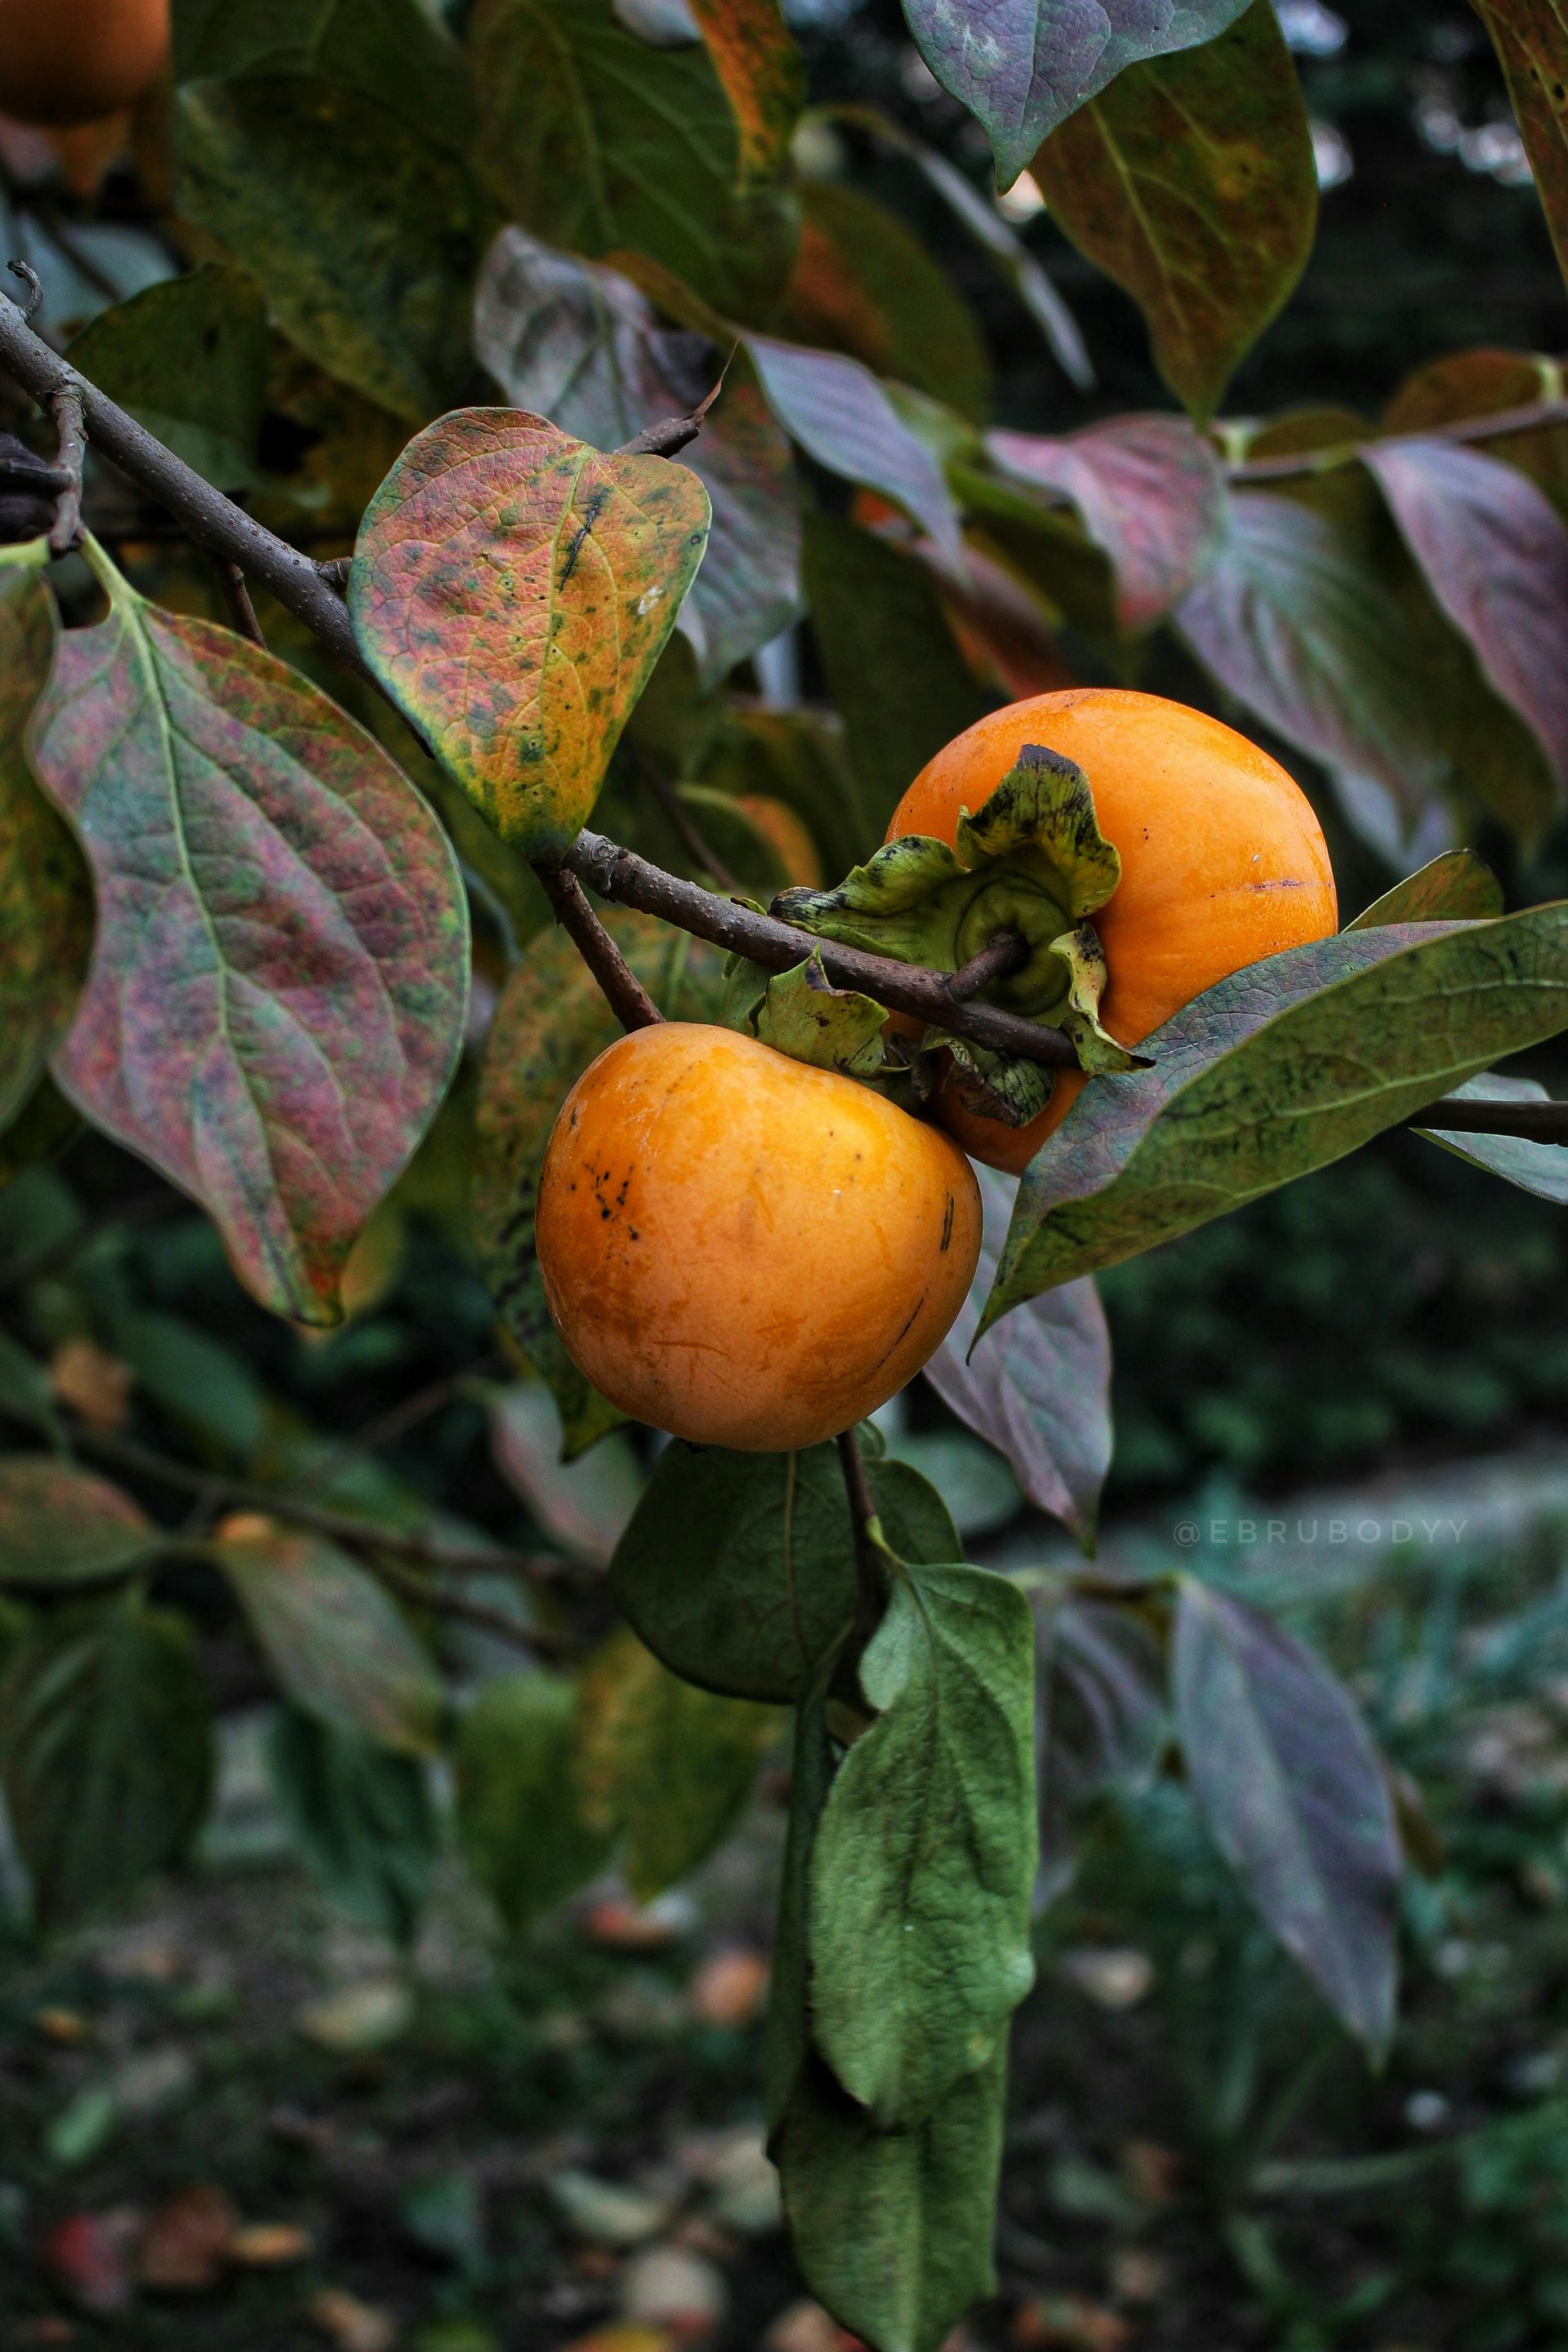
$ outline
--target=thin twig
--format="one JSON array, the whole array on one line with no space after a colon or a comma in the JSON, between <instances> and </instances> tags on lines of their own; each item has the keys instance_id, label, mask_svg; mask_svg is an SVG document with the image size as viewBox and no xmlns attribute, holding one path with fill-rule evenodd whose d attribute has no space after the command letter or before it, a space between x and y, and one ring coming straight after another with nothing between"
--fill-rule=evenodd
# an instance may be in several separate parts
<instances>
[{"instance_id":1,"label":"thin twig","mask_svg":"<svg viewBox=\"0 0 1568 2352\"><path fill-rule=\"evenodd\" d=\"M41 280L37 272L26 261L13 257L8 264L9 271L27 287L27 299L25 305L21 307L24 322L29 324L41 307L44 298L44 290Z\"/></svg>"},{"instance_id":2,"label":"thin twig","mask_svg":"<svg viewBox=\"0 0 1568 2352\"><path fill-rule=\"evenodd\" d=\"M795 925L720 897L665 871L604 836L584 831L566 854L565 864L600 896L647 911L776 972L791 969L816 952L833 984L859 991L900 1012L966 1035L979 1044L1054 1067L1077 1065L1076 1049L1064 1033L986 1004L963 1004L952 996L949 975L818 938Z\"/></svg>"},{"instance_id":3,"label":"thin twig","mask_svg":"<svg viewBox=\"0 0 1568 2352\"><path fill-rule=\"evenodd\" d=\"M235 631L266 650L266 640L253 605L242 569L233 559L216 553L212 559Z\"/></svg>"},{"instance_id":4,"label":"thin twig","mask_svg":"<svg viewBox=\"0 0 1568 2352\"><path fill-rule=\"evenodd\" d=\"M689 856L726 892L744 896L742 886L714 851L677 792L646 756L633 748L633 764L638 777L655 797Z\"/></svg>"},{"instance_id":5,"label":"thin twig","mask_svg":"<svg viewBox=\"0 0 1568 2352\"><path fill-rule=\"evenodd\" d=\"M628 1032L659 1024L664 1017L589 903L574 875L563 866L540 859L533 867L562 928L567 931L623 1027Z\"/></svg>"},{"instance_id":6,"label":"thin twig","mask_svg":"<svg viewBox=\"0 0 1568 2352\"><path fill-rule=\"evenodd\" d=\"M349 667L364 675L345 603L320 578L312 560L269 531L183 462L112 401L68 367L28 326L22 311L9 298L0 294L0 366L47 411L58 393L69 388L79 394L88 431L99 451L178 518L190 537L208 551L229 556L259 581Z\"/></svg>"},{"instance_id":7,"label":"thin twig","mask_svg":"<svg viewBox=\"0 0 1568 2352\"><path fill-rule=\"evenodd\" d=\"M82 480L87 445L87 432L81 394L73 383L59 384L49 396L47 404L58 437L58 471L66 477L66 487L59 492L53 525L48 533L50 552L58 558L72 551L80 542Z\"/></svg>"},{"instance_id":8,"label":"thin twig","mask_svg":"<svg viewBox=\"0 0 1568 2352\"><path fill-rule=\"evenodd\" d=\"M384 1558L369 1559L365 1563L383 1583L406 1600L445 1618L485 1631L535 1654L556 1657L576 1656L578 1643L554 1629L523 1625L501 1610L432 1585L426 1580Z\"/></svg>"},{"instance_id":9,"label":"thin twig","mask_svg":"<svg viewBox=\"0 0 1568 2352\"><path fill-rule=\"evenodd\" d=\"M1229 482L1245 484L1307 478L1358 463L1370 449L1385 449L1416 441L1436 441L1459 446L1512 436L1568 423L1568 399L1531 403L1489 415L1467 417L1406 433L1361 441L1332 444L1315 450L1231 462L1224 469Z\"/></svg>"},{"instance_id":10,"label":"thin twig","mask_svg":"<svg viewBox=\"0 0 1568 2352\"><path fill-rule=\"evenodd\" d=\"M670 458L699 436L709 412L721 394L731 361L728 357L719 378L697 407L686 416L667 418L646 426L613 454L619 456L651 455Z\"/></svg>"},{"instance_id":11,"label":"thin twig","mask_svg":"<svg viewBox=\"0 0 1568 2352\"><path fill-rule=\"evenodd\" d=\"M460 1394L470 1384L486 1379L502 1368L503 1359L493 1349L471 1363L437 1378L363 1424L349 1437L332 1448L297 1481L293 1493L306 1495L339 1475L349 1464L392 1445Z\"/></svg>"}]
</instances>

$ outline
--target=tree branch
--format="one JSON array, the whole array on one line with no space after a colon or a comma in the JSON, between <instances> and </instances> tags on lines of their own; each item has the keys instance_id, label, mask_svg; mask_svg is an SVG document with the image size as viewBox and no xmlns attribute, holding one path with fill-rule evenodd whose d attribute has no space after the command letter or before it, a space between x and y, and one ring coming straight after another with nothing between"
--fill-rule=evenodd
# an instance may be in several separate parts
<instances>
[{"instance_id":1,"label":"tree branch","mask_svg":"<svg viewBox=\"0 0 1568 2352\"><path fill-rule=\"evenodd\" d=\"M58 558L77 548L81 537L82 479L87 444L82 398L73 384L60 385L48 399L48 409L58 435L59 473L66 477L48 536L51 553Z\"/></svg>"},{"instance_id":2,"label":"tree branch","mask_svg":"<svg viewBox=\"0 0 1568 2352\"><path fill-rule=\"evenodd\" d=\"M587 900L574 875L562 866L538 860L532 866L562 928L566 930L617 1018L627 1032L660 1024L664 1017Z\"/></svg>"},{"instance_id":3,"label":"tree branch","mask_svg":"<svg viewBox=\"0 0 1568 2352\"><path fill-rule=\"evenodd\" d=\"M1251 484L1307 478L1357 463L1368 447L1384 448L1413 441L1436 441L1461 446L1509 437L1568 423L1568 399L1530 404L1488 415L1463 418L1411 432L1360 442L1336 443L1315 450L1229 463L1224 468L1226 479L1235 484Z\"/></svg>"},{"instance_id":4,"label":"tree branch","mask_svg":"<svg viewBox=\"0 0 1568 2352\"><path fill-rule=\"evenodd\" d=\"M1051 1066L1077 1066L1077 1053L1066 1034L988 1005L963 1003L953 996L948 975L833 942L675 877L602 835L584 831L565 855L564 863L600 896L655 915L776 972L790 970L816 951L833 984L859 991L913 1018L954 1030L979 1044Z\"/></svg>"}]
</instances>

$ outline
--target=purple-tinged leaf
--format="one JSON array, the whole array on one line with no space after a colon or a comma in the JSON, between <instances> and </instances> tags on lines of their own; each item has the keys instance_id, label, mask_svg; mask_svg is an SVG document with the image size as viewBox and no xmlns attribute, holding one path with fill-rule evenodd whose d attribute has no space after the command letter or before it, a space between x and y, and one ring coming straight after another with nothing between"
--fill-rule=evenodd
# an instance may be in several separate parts
<instances>
[{"instance_id":1,"label":"purple-tinged leaf","mask_svg":"<svg viewBox=\"0 0 1568 2352\"><path fill-rule=\"evenodd\" d=\"M771 408L786 431L819 464L845 479L881 492L920 522L950 562L962 570L963 559L957 513L936 458L901 419L883 386L859 361L752 333L744 341Z\"/></svg>"},{"instance_id":2,"label":"purple-tinged leaf","mask_svg":"<svg viewBox=\"0 0 1568 2352\"><path fill-rule=\"evenodd\" d=\"M458 411L426 428L405 450L362 520L349 591L356 636L372 670L487 820L526 856L560 850L574 837L589 814L616 740L669 635L705 547L710 516L706 490L684 465L650 456L603 455L535 415L489 407Z\"/></svg>"},{"instance_id":3,"label":"purple-tinged leaf","mask_svg":"<svg viewBox=\"0 0 1568 2352\"><path fill-rule=\"evenodd\" d=\"M1114 1783L1137 1784L1152 1776L1168 1734L1163 1657L1156 1633L1131 1596L1127 1602L1062 1592L1057 1599L1038 1591L1035 1597L1037 1636L1036 1708L1041 1865L1035 1902L1041 1908L1070 1881L1074 1867L1074 1816L1078 1808Z\"/></svg>"},{"instance_id":4,"label":"purple-tinged leaf","mask_svg":"<svg viewBox=\"0 0 1568 2352\"><path fill-rule=\"evenodd\" d=\"M294 1703L334 1728L353 1728L390 1748L421 1755L435 1752L446 1701L442 1680L396 1604L369 1573L330 1540L252 1513L236 1515L220 1526L214 1555L233 1587L281 1686Z\"/></svg>"},{"instance_id":5,"label":"purple-tinged leaf","mask_svg":"<svg viewBox=\"0 0 1568 2352\"><path fill-rule=\"evenodd\" d=\"M1437 603L1472 646L1489 685L1529 723L1552 766L1560 790L1568 781L1568 530L1542 489L1516 467L1475 449L1438 441L1407 440L1369 445L1363 454Z\"/></svg>"},{"instance_id":6,"label":"purple-tinged leaf","mask_svg":"<svg viewBox=\"0 0 1568 2352\"><path fill-rule=\"evenodd\" d=\"M136 1560L152 1556L158 1534L138 1505L109 1482L73 1463L45 1454L0 1456L0 1586L9 1580L67 1584L114 1575Z\"/></svg>"},{"instance_id":7,"label":"purple-tinged leaf","mask_svg":"<svg viewBox=\"0 0 1568 2352\"><path fill-rule=\"evenodd\" d=\"M1500 1059L1568 1028L1568 900L1488 921L1426 922L1347 931L1246 967L1194 1000L1146 1042L1154 1066L1126 1076L1095 1076L1026 1171L982 1329L1026 1298L1153 1246L1342 1156Z\"/></svg>"},{"instance_id":8,"label":"purple-tinged leaf","mask_svg":"<svg viewBox=\"0 0 1568 2352\"><path fill-rule=\"evenodd\" d=\"M517 407L547 416L563 431L603 450L614 450L652 422L693 411L718 375L722 357L706 336L664 329L642 290L613 269L561 254L514 226L502 231L488 256L475 296L476 353ZM799 607L800 517L791 450L742 360L731 364L721 398L679 460L706 484L713 508L708 547L676 625L692 640L701 684L709 688L790 625Z\"/></svg>"},{"instance_id":9,"label":"purple-tinged leaf","mask_svg":"<svg viewBox=\"0 0 1568 2352\"><path fill-rule=\"evenodd\" d=\"M1445 354L1416 368L1398 387L1383 412L1379 431L1389 436L1417 436L1455 422L1500 414L1557 399L1563 383L1559 362L1543 355L1485 347ZM1508 433L1494 444L1495 453L1535 480L1561 510L1568 501L1568 427L1559 421L1531 431ZM1358 443L1367 437L1363 427L1352 436ZM1487 447L1483 440L1468 446Z\"/></svg>"},{"instance_id":10,"label":"purple-tinged leaf","mask_svg":"<svg viewBox=\"0 0 1568 2352\"><path fill-rule=\"evenodd\" d=\"M467 909L451 850L431 813L383 751L331 700L268 654L224 629L146 604L94 547L91 557L110 600L105 621L66 635L32 730L34 764L85 846L96 885L99 934L79 1009L54 1065L61 1087L84 1114L187 1191L213 1215L241 1279L273 1310L312 1324L337 1320L339 1275L358 1232L406 1161L444 1094L462 1044L468 971Z\"/></svg>"},{"instance_id":11,"label":"purple-tinged leaf","mask_svg":"<svg viewBox=\"0 0 1568 2352\"><path fill-rule=\"evenodd\" d=\"M1391 1798L1375 1748L1350 1696L1312 1653L1244 1602L1185 1577L1181 1583L1173 1643L1173 1685L1177 1724L1192 1793L1213 1837L1278 1939L1305 1970L1347 2030L1376 2054L1385 2047L1393 2027L1396 1982L1396 1893L1403 1868Z\"/></svg>"},{"instance_id":12,"label":"purple-tinged leaf","mask_svg":"<svg viewBox=\"0 0 1568 2352\"><path fill-rule=\"evenodd\" d=\"M1000 1259L1017 1189L1008 1179L977 1166L984 1213L984 1234L974 1283L952 1328L925 1368L925 1376L957 1416L1006 1457L1025 1494L1037 1507L1062 1520L1086 1549L1091 1550L1100 1495L1110 1457L1110 1341L1104 1313L1091 1278L1070 1283L1034 1301L985 1336L968 1354Z\"/></svg>"},{"instance_id":13,"label":"purple-tinged leaf","mask_svg":"<svg viewBox=\"0 0 1568 2352\"><path fill-rule=\"evenodd\" d=\"M906 20L921 55L940 83L980 121L992 143L999 184L1005 188L1028 166L1037 148L1052 131L1134 61L1206 43L1241 16L1248 0L973 0L960 7L946 0L905 0Z\"/></svg>"},{"instance_id":14,"label":"purple-tinged leaf","mask_svg":"<svg viewBox=\"0 0 1568 2352\"><path fill-rule=\"evenodd\" d=\"M1226 490L1219 463L1212 448L1183 418L1152 414L1119 417L1059 439L998 429L986 436L989 455L1003 470L1061 494L1074 505L1090 538L1110 560L1115 574L1118 623L1129 634L1150 627L1185 596L1220 548L1226 524Z\"/></svg>"},{"instance_id":15,"label":"purple-tinged leaf","mask_svg":"<svg viewBox=\"0 0 1568 2352\"><path fill-rule=\"evenodd\" d=\"M495 1391L489 1400L490 1443L495 1463L506 1483L521 1497L543 1530L573 1559L598 1567L606 1566L637 1507L646 1481L629 1440L617 1433L601 1439L590 1460L563 1461L563 1419L551 1390L542 1380L516 1381Z\"/></svg>"},{"instance_id":16,"label":"purple-tinged leaf","mask_svg":"<svg viewBox=\"0 0 1568 2352\"><path fill-rule=\"evenodd\" d=\"M49 673L58 631L53 598L41 575L45 542L0 551L0 1130L24 1105L68 1023L88 956L91 928L91 896L80 854L60 817L37 789L24 751L26 725Z\"/></svg>"},{"instance_id":17,"label":"purple-tinged leaf","mask_svg":"<svg viewBox=\"0 0 1568 2352\"><path fill-rule=\"evenodd\" d=\"M1413 826L1447 776L1448 763L1426 692L1425 654L1393 593L1369 566L1361 562L1326 519L1291 499L1248 490L1231 496L1225 541L1205 575L1176 609L1176 626L1195 655L1230 694L1289 741L1339 773L1374 779Z\"/></svg>"}]
</instances>

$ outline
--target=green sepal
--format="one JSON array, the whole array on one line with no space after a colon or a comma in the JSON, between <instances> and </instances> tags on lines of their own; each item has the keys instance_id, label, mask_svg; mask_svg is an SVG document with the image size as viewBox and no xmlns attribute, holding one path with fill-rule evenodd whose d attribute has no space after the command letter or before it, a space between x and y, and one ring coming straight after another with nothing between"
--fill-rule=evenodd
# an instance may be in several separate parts
<instances>
[{"instance_id":1,"label":"green sepal","mask_svg":"<svg viewBox=\"0 0 1568 2352\"><path fill-rule=\"evenodd\" d=\"M818 956L815 951L784 973L773 975L744 959L732 959L726 971L725 1023L797 1061L857 1078L875 1079L888 1070L887 1009L867 995L832 986ZM902 1075L902 1060L894 1065Z\"/></svg>"},{"instance_id":2,"label":"green sepal","mask_svg":"<svg viewBox=\"0 0 1568 2352\"><path fill-rule=\"evenodd\" d=\"M944 1048L952 1058L945 1086L971 1115L993 1119L1014 1129L1025 1127L1047 1107L1054 1090L1054 1072L1045 1066L984 1047L955 1033L933 1028L926 1031L922 1063Z\"/></svg>"},{"instance_id":3,"label":"green sepal","mask_svg":"<svg viewBox=\"0 0 1568 2352\"><path fill-rule=\"evenodd\" d=\"M1068 1006L1060 1024L1074 1043L1080 1066L1090 1075L1117 1074L1152 1066L1151 1057L1128 1051L1105 1031L1099 1019L1099 1007L1109 978L1104 951L1094 926L1085 921L1052 942L1052 952L1067 965L1069 974Z\"/></svg>"}]
</instances>

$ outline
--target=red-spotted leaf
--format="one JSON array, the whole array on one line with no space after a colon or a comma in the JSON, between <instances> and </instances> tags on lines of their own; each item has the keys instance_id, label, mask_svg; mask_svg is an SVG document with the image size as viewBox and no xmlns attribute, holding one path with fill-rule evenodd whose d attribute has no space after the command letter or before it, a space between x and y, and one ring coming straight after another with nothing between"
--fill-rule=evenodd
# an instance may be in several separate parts
<instances>
[{"instance_id":1,"label":"red-spotted leaf","mask_svg":"<svg viewBox=\"0 0 1568 2352\"><path fill-rule=\"evenodd\" d=\"M921 523L947 558L961 570L963 558L957 515L943 476L933 456L903 421L881 384L859 361L753 333L744 341L771 408L791 436L823 467L845 479L882 492Z\"/></svg>"},{"instance_id":2,"label":"red-spotted leaf","mask_svg":"<svg viewBox=\"0 0 1568 2352\"><path fill-rule=\"evenodd\" d=\"M1057 1288L1005 1320L969 1352L1002 1253L1017 1189L1011 1181L977 1166L984 1213L984 1234L974 1283L952 1330L925 1368L925 1376L957 1416L1006 1456L1027 1499L1065 1523L1086 1549L1092 1549L1099 1498L1110 1458L1112 1434L1110 1404L1110 1349L1104 1312L1091 1278Z\"/></svg>"},{"instance_id":3,"label":"red-spotted leaf","mask_svg":"<svg viewBox=\"0 0 1568 2352\"><path fill-rule=\"evenodd\" d=\"M554 251L516 226L507 228L490 249L475 296L475 350L516 407L549 416L560 429L604 450L615 449L653 421L690 412L711 387L723 357L705 336L663 329L643 291L616 271ZM792 453L742 358L729 369L721 398L679 460L705 482L713 515L707 549L677 624L694 645L700 684L709 688L787 626L799 608L800 519Z\"/></svg>"},{"instance_id":4,"label":"red-spotted leaf","mask_svg":"<svg viewBox=\"0 0 1568 2352\"><path fill-rule=\"evenodd\" d=\"M1568 274L1568 8L1563 0L1473 0L1478 12L1488 27L1502 66L1540 198L1563 269Z\"/></svg>"},{"instance_id":5,"label":"red-spotted leaf","mask_svg":"<svg viewBox=\"0 0 1568 2352\"><path fill-rule=\"evenodd\" d=\"M1069 499L1089 536L1110 560L1115 573L1117 616L1122 629L1131 633L1151 626L1185 595L1218 549L1225 524L1226 492L1218 460L1210 446L1181 417L1152 414L1118 417L1060 439L999 429L987 436L987 450L1000 468Z\"/></svg>"},{"instance_id":6,"label":"red-spotted leaf","mask_svg":"<svg viewBox=\"0 0 1568 2352\"><path fill-rule=\"evenodd\" d=\"M46 551L41 541L31 547L0 550L0 1129L26 1102L68 1021L87 960L91 927L91 898L82 861L68 829L37 787L23 748L28 719L48 677L57 635L54 602L38 569Z\"/></svg>"},{"instance_id":7,"label":"red-spotted leaf","mask_svg":"<svg viewBox=\"0 0 1568 2352\"><path fill-rule=\"evenodd\" d=\"M1198 418L1209 415L1243 355L1287 299L1310 255L1316 221L1317 184L1307 113L1272 0L1254 0L1238 20L1197 47L1172 40L1156 46L1179 53L1132 65L1045 142L1032 166L1055 219L1081 251L1131 294L1145 316L1161 374Z\"/></svg>"},{"instance_id":8,"label":"red-spotted leaf","mask_svg":"<svg viewBox=\"0 0 1568 2352\"><path fill-rule=\"evenodd\" d=\"M0 1586L7 1580L68 1584L112 1575L153 1551L157 1533L138 1505L109 1482L74 1464L46 1454L19 1454L0 1458Z\"/></svg>"},{"instance_id":9,"label":"red-spotted leaf","mask_svg":"<svg viewBox=\"0 0 1568 2352\"><path fill-rule=\"evenodd\" d=\"M378 1583L337 1546L321 1536L287 1528L257 1513L232 1516L219 1529L215 1556L233 1586L281 1685L295 1704L335 1728L357 1729L387 1747L420 1754L434 1752L444 1706L443 1683L401 1612Z\"/></svg>"},{"instance_id":10,"label":"red-spotted leaf","mask_svg":"<svg viewBox=\"0 0 1568 2352\"><path fill-rule=\"evenodd\" d=\"M1368 1731L1350 1695L1311 1652L1247 1604L1185 1577L1180 1586L1171 1665L1175 1712L1190 1787L1216 1844L1239 1875L1269 1927L1310 1977L1344 2026L1376 2053L1385 2047L1394 2019L1396 1965L1396 1895L1403 1867L1388 1783Z\"/></svg>"},{"instance_id":11,"label":"red-spotted leaf","mask_svg":"<svg viewBox=\"0 0 1568 2352\"><path fill-rule=\"evenodd\" d=\"M687 467L656 457L604 455L534 415L505 409L465 409L439 420L411 441L364 515L351 577L350 602L357 637L370 667L488 821L527 856L560 850L574 837L590 812L616 740L669 635L703 553L710 519L707 491Z\"/></svg>"},{"instance_id":12,"label":"red-spotted leaf","mask_svg":"<svg viewBox=\"0 0 1568 2352\"><path fill-rule=\"evenodd\" d=\"M805 97L805 68L776 0L692 0L692 9L737 122L742 167L747 175L765 176L780 169L787 157L791 137Z\"/></svg>"},{"instance_id":13,"label":"red-spotted leaf","mask_svg":"<svg viewBox=\"0 0 1568 2352\"><path fill-rule=\"evenodd\" d=\"M1531 726L1552 766L1560 789L1568 780L1568 530L1542 489L1513 466L1475 449L1433 440L1404 440L1369 446L1363 454L1438 604L1471 644L1489 683Z\"/></svg>"},{"instance_id":14,"label":"red-spotted leaf","mask_svg":"<svg viewBox=\"0 0 1568 2352\"><path fill-rule=\"evenodd\" d=\"M93 547L110 610L101 624L66 634L31 732L34 764L85 846L96 887L99 931L77 1018L54 1063L58 1081L83 1113L192 1194L216 1220L238 1275L266 1306L306 1323L337 1320L339 1274L360 1228L402 1169L442 1097L462 1043L468 971L467 908L451 851L433 815L384 751L326 697L263 650L224 629L146 604Z\"/></svg>"},{"instance_id":15,"label":"red-spotted leaf","mask_svg":"<svg viewBox=\"0 0 1568 2352\"><path fill-rule=\"evenodd\" d=\"M1010 185L1053 130L1135 61L1209 41L1240 15L1247 0L989 0L960 8L948 0L905 0L906 21L926 63L943 87L979 119L992 142L999 185Z\"/></svg>"}]
</instances>

